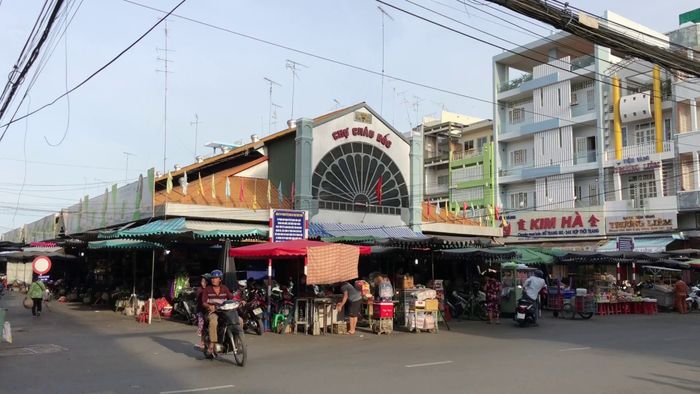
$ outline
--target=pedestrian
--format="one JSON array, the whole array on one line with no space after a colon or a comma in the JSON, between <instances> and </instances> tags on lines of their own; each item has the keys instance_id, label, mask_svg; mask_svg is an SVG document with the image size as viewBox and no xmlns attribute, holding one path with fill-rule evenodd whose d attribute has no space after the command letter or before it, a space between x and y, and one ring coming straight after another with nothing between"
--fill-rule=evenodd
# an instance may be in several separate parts
<instances>
[{"instance_id":1,"label":"pedestrian","mask_svg":"<svg viewBox=\"0 0 700 394\"><path fill-rule=\"evenodd\" d=\"M674 286L675 296L675 307L678 312L682 314L688 313L688 309L686 299L688 296L689 289L686 283L680 278L676 282Z\"/></svg>"},{"instance_id":2,"label":"pedestrian","mask_svg":"<svg viewBox=\"0 0 700 394\"><path fill-rule=\"evenodd\" d=\"M534 326L538 326L537 322L540 309L540 304L538 298L540 292L544 289L546 289L546 283L544 279L544 273L540 270L535 270L534 275L530 276L523 284L523 291L522 298L528 299L533 302L534 306L534 312L533 316L534 322Z\"/></svg>"},{"instance_id":3,"label":"pedestrian","mask_svg":"<svg viewBox=\"0 0 700 394\"><path fill-rule=\"evenodd\" d=\"M496 271L489 269L486 273L486 282L484 286L484 290L486 297L486 307L488 319L487 324L495 323L496 324L500 324L500 301L501 285L496 276Z\"/></svg>"},{"instance_id":4,"label":"pedestrian","mask_svg":"<svg viewBox=\"0 0 700 394\"><path fill-rule=\"evenodd\" d=\"M341 302L337 304L336 309L338 311L340 310L349 302L348 314L349 318L349 328L347 333L354 336L360 311L362 296L360 292L348 282L342 282L338 284L340 291L343 295Z\"/></svg>"},{"instance_id":5,"label":"pedestrian","mask_svg":"<svg viewBox=\"0 0 700 394\"><path fill-rule=\"evenodd\" d=\"M33 316L40 316L42 309L42 301L46 287L42 281L38 279L36 275L34 280L30 286L28 293L28 297L32 299L33 302L32 311Z\"/></svg>"},{"instance_id":6,"label":"pedestrian","mask_svg":"<svg viewBox=\"0 0 700 394\"><path fill-rule=\"evenodd\" d=\"M197 334L200 339L200 347L204 348L204 343L202 333L203 333L205 312L206 312L202 306L201 300L202 294L204 290L208 286L209 282L210 274L207 273L200 276L200 286L197 290L196 295L196 311L198 328L197 329Z\"/></svg>"}]
</instances>

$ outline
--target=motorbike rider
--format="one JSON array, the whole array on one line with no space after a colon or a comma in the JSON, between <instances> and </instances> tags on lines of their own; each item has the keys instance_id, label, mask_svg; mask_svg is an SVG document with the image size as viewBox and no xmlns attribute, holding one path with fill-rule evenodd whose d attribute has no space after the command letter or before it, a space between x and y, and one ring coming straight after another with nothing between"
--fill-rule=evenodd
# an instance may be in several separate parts
<instances>
[{"instance_id":1,"label":"motorbike rider","mask_svg":"<svg viewBox=\"0 0 700 394\"><path fill-rule=\"evenodd\" d=\"M523 293L522 297L529 300L533 302L534 306L534 315L533 317L535 327L538 325L537 321L539 313L539 307L538 296L541 290L546 287L546 283L544 279L544 273L540 270L536 270L533 275L526 279L523 285Z\"/></svg>"},{"instance_id":2,"label":"motorbike rider","mask_svg":"<svg viewBox=\"0 0 700 394\"><path fill-rule=\"evenodd\" d=\"M209 354L213 354L215 345L218 341L217 328L218 330L218 316L216 313L216 307L228 300L233 300L238 298L226 286L222 284L223 272L217 269L211 272L210 277L210 284L202 291L200 299L202 309L205 311L208 324L208 330L210 342L207 350Z\"/></svg>"}]
</instances>

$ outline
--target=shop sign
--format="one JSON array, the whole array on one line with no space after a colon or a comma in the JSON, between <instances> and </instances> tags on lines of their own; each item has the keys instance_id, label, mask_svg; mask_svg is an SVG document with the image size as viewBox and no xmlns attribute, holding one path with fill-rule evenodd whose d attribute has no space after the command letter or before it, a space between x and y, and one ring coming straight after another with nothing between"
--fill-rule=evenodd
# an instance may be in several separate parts
<instances>
[{"instance_id":1,"label":"shop sign","mask_svg":"<svg viewBox=\"0 0 700 394\"><path fill-rule=\"evenodd\" d=\"M336 141L340 140L342 141L346 140L352 136L354 138L363 138L374 139L381 144L387 148L391 147L392 143L389 139L390 133L385 134L377 133L365 126L366 127L357 127L349 128L349 127L337 130L332 133L332 138Z\"/></svg>"},{"instance_id":2,"label":"shop sign","mask_svg":"<svg viewBox=\"0 0 700 394\"><path fill-rule=\"evenodd\" d=\"M671 231L677 228L677 220L676 213L664 213L636 215L608 217L606 221L607 234L627 234L651 232L656 232Z\"/></svg>"},{"instance_id":3,"label":"shop sign","mask_svg":"<svg viewBox=\"0 0 700 394\"><path fill-rule=\"evenodd\" d=\"M510 236L521 237L532 237L536 238L598 235L602 234L598 224L602 216L597 212L579 212L577 211L572 214L567 213L551 214L548 215L536 212L530 213L505 215L506 221L509 224L503 228L503 233L504 237Z\"/></svg>"},{"instance_id":4,"label":"shop sign","mask_svg":"<svg viewBox=\"0 0 700 394\"><path fill-rule=\"evenodd\" d=\"M271 210L270 223L270 237L272 242L280 242L293 240L306 239L308 238L308 215L307 211L301 210Z\"/></svg>"},{"instance_id":5,"label":"shop sign","mask_svg":"<svg viewBox=\"0 0 700 394\"><path fill-rule=\"evenodd\" d=\"M617 242L617 247L618 251L626 251L630 252L634 250L634 239L631 237L618 237Z\"/></svg>"},{"instance_id":6,"label":"shop sign","mask_svg":"<svg viewBox=\"0 0 700 394\"><path fill-rule=\"evenodd\" d=\"M614 171L615 173L624 174L635 173L643 171L653 170L661 167L661 163L658 161L650 161L650 155L633 158L627 158L622 160L615 163Z\"/></svg>"}]
</instances>

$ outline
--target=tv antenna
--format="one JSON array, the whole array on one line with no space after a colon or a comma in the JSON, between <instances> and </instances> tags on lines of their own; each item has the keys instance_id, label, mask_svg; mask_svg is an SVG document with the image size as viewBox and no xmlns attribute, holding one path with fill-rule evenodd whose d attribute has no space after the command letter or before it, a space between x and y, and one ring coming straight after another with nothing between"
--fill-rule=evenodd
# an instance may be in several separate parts
<instances>
[{"instance_id":1,"label":"tv antenna","mask_svg":"<svg viewBox=\"0 0 700 394\"><path fill-rule=\"evenodd\" d=\"M339 101L340 100L334 99L333 98L333 102L335 103L335 109L337 110L340 106L341 105Z\"/></svg>"},{"instance_id":2,"label":"tv antenna","mask_svg":"<svg viewBox=\"0 0 700 394\"><path fill-rule=\"evenodd\" d=\"M174 61L169 59L169 53L175 51L168 48L168 29L167 20L164 21L164 41L165 43L164 48L155 48L158 54L157 61L163 61L163 69L156 69L156 72L160 72L164 74L164 129L163 152L163 173L167 173L167 113L168 103L167 99L168 95L168 74L173 73L169 69L169 64Z\"/></svg>"},{"instance_id":3,"label":"tv antenna","mask_svg":"<svg viewBox=\"0 0 700 394\"><path fill-rule=\"evenodd\" d=\"M129 158L131 156L135 156L135 154L128 152L123 152L123 153L125 156L126 161L125 172L125 184L128 183L128 176Z\"/></svg>"},{"instance_id":4,"label":"tv antenna","mask_svg":"<svg viewBox=\"0 0 700 394\"><path fill-rule=\"evenodd\" d=\"M385 65L385 17L389 18L392 22L395 19L389 14L381 7L377 5L377 7L381 14L381 19L382 41L382 53L381 62L382 60L381 69L381 91L380 114L384 115L383 114L384 93Z\"/></svg>"},{"instance_id":5,"label":"tv antenna","mask_svg":"<svg viewBox=\"0 0 700 394\"><path fill-rule=\"evenodd\" d=\"M269 83L269 108L268 129L268 135L271 134L272 117L273 107L272 97L273 95L273 87L276 86L281 87L282 85L273 80L269 79L271 78L264 77L264 80Z\"/></svg>"},{"instance_id":6,"label":"tv antenna","mask_svg":"<svg viewBox=\"0 0 700 394\"><path fill-rule=\"evenodd\" d=\"M291 112L291 116L290 118L293 122L294 118L294 107L295 85L295 81L298 77L297 72L299 66L304 68L308 68L308 66L292 60L288 59L286 61L286 68L292 71L292 91Z\"/></svg>"},{"instance_id":7,"label":"tv antenna","mask_svg":"<svg viewBox=\"0 0 700 394\"><path fill-rule=\"evenodd\" d=\"M195 126L195 133L194 148L194 152L195 158L197 155L198 135L198 125L204 122L199 121L198 114L196 113L193 115L195 116L195 120L190 122L190 126Z\"/></svg>"},{"instance_id":8,"label":"tv antenna","mask_svg":"<svg viewBox=\"0 0 700 394\"><path fill-rule=\"evenodd\" d=\"M283 107L272 102L272 113L271 118L272 120L271 125L276 128L278 116L277 115L277 110Z\"/></svg>"}]
</instances>

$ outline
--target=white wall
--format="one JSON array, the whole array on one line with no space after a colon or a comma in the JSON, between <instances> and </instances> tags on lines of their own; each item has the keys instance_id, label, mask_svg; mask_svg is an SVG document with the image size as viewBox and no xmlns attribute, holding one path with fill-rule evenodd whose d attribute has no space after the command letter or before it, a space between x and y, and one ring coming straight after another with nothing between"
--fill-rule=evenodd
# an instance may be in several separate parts
<instances>
[{"instance_id":1,"label":"white wall","mask_svg":"<svg viewBox=\"0 0 700 394\"><path fill-rule=\"evenodd\" d=\"M575 204L574 201L574 179L573 174L559 175L536 179L536 187L537 209L546 210L568 208L573 208Z\"/></svg>"},{"instance_id":2,"label":"white wall","mask_svg":"<svg viewBox=\"0 0 700 394\"><path fill-rule=\"evenodd\" d=\"M265 179L269 178L268 177L268 161L264 161L255 166L243 171L239 172L236 176L245 177Z\"/></svg>"},{"instance_id":3,"label":"white wall","mask_svg":"<svg viewBox=\"0 0 700 394\"><path fill-rule=\"evenodd\" d=\"M567 126L557 129L544 131L535 134L534 139L534 166L547 166L552 165L569 166L573 164L573 151L572 130L571 126Z\"/></svg>"},{"instance_id":4,"label":"white wall","mask_svg":"<svg viewBox=\"0 0 700 394\"><path fill-rule=\"evenodd\" d=\"M510 161L510 152L522 149L527 149L527 160L523 167L529 167L533 166L534 160L534 149L532 137L527 139L518 141L505 143L501 143L501 148L505 147L504 155L502 154L502 158L503 162L500 165L504 168L515 168Z\"/></svg>"}]
</instances>

